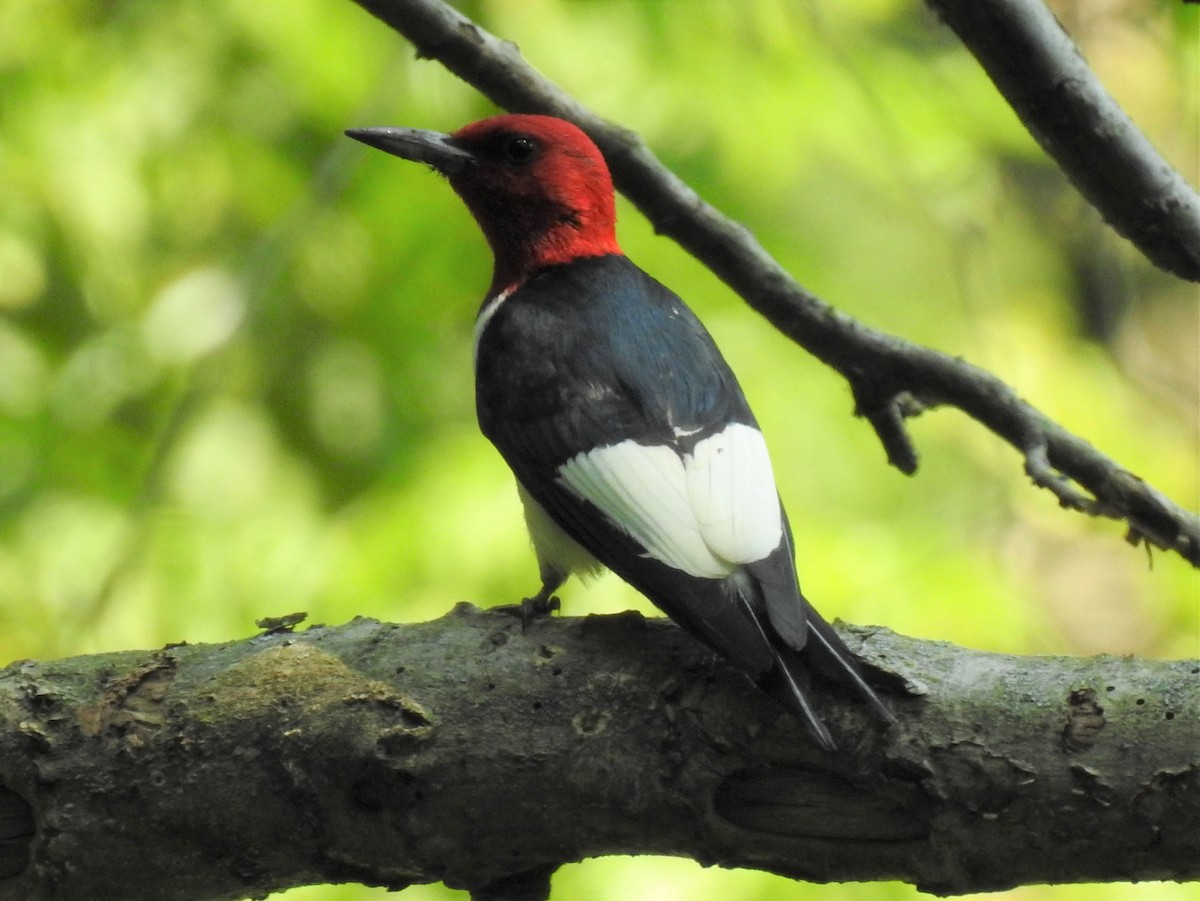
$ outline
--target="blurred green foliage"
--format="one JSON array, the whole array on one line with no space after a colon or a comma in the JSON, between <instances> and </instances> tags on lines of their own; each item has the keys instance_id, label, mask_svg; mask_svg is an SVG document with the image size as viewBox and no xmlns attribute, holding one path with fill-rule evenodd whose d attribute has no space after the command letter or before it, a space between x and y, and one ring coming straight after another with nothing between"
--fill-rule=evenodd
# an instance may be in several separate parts
<instances>
[{"instance_id":1,"label":"blurred green foliage","mask_svg":"<svg viewBox=\"0 0 1200 901\"><path fill-rule=\"evenodd\" d=\"M441 179L340 137L350 125L401 124L450 130L493 109L350 2L0 0L0 661L246 636L256 617L308 610L313 621L341 622L357 614L408 620L436 617L456 601L511 602L533 589L536 572L507 470L474 428L470 343L473 315L490 275L486 247ZM593 108L641 132L663 159L710 200L747 224L805 285L861 320L982 363L1060 421L1187 506L1197 506L1198 313L1195 290L1153 270L1079 201L949 33L917 2L475 0L465 9ZM826 614L1001 652L1198 654L1198 578L1179 558L1127 548L1116 525L1064 512L1022 477L1018 455L956 412L935 412L913 423L924 466L912 480L889 469L868 427L852 418L847 386L780 336L624 204L620 234L629 254L695 305L740 373L771 444L807 591ZM1111 90L1181 172L1197 176L1197 10L1164 0L1059 3L1057 10ZM583 901L794 897L795 885L760 873L705 871L687 861L595 860L564 869L555 896ZM1016 890L1012 899L1181 899L1184 888L1154 885ZM572 614L648 606L612 577L564 592ZM911 887L806 887L810 899L912 898ZM308 888L285 894L296 901L383 897L367 888ZM434 885L407 891L405 898L461 897Z\"/></svg>"}]
</instances>

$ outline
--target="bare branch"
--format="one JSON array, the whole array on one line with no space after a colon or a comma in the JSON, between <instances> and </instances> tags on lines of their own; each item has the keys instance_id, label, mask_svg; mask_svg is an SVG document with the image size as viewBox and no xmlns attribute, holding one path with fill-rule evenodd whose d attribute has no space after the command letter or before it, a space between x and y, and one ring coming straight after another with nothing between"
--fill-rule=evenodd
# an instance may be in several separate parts
<instances>
[{"instance_id":1,"label":"bare branch","mask_svg":"<svg viewBox=\"0 0 1200 901\"><path fill-rule=\"evenodd\" d=\"M1154 264L1184 279L1200 282L1200 195L1166 162L1103 87L1049 8L1040 0L926 0L936 13L963 41L1035 139L1084 196L1116 231L1133 243Z\"/></svg>"},{"instance_id":2,"label":"bare branch","mask_svg":"<svg viewBox=\"0 0 1200 901\"><path fill-rule=\"evenodd\" d=\"M903 880L946 895L1026 884L1200 878L1200 664L1112 658L1024 658L976 652L864 628L842 632L873 663L902 724L885 731L857 703L820 690L817 703L842 748L836 755L816 750L797 723L673 624L636 615L538 620L524 633L517 618L463 605L434 622L397 626L366 619L289 635L286 626L241 642L113 653L46 663L22 661L0 670L0 901L192 901L257 897L292 885L356 881L394 888L437 880L484 898L544 897L549 875L563 862L610 854L672 854L726 867L750 867L808 880Z\"/></svg>"},{"instance_id":3,"label":"bare branch","mask_svg":"<svg viewBox=\"0 0 1200 901\"><path fill-rule=\"evenodd\" d=\"M359 4L408 38L422 57L435 59L500 105L511 110L552 114L577 122L594 138L608 158L618 187L664 235L668 235L705 264L776 327L849 380L859 413L873 426L894 466L911 475L917 468L917 453L903 421L924 407L946 404L959 408L1014 446L1024 456L1026 469L1036 484L1053 492L1064 507L1125 521L1130 542L1143 541L1174 552L1200 567L1200 517L1179 506L1087 443L1046 417L995 376L963 360L872 329L837 310L804 289L761 247L744 227L722 215L661 164L636 134L603 121L523 61L515 44L497 39L439 0L356 0Z\"/></svg>"}]
</instances>

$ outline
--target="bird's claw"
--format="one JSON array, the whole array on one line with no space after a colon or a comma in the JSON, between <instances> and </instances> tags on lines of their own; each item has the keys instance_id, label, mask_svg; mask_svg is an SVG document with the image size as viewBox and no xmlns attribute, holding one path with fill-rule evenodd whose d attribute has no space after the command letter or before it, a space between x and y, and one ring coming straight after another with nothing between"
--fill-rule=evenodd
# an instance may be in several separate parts
<instances>
[{"instance_id":1,"label":"bird's claw","mask_svg":"<svg viewBox=\"0 0 1200 901\"><path fill-rule=\"evenodd\" d=\"M498 612L518 617L521 621L522 632L527 631L530 623L539 618L550 615L561 608L561 603L558 596L540 594L533 597L525 598L518 604L511 604L501 605L494 608Z\"/></svg>"}]
</instances>

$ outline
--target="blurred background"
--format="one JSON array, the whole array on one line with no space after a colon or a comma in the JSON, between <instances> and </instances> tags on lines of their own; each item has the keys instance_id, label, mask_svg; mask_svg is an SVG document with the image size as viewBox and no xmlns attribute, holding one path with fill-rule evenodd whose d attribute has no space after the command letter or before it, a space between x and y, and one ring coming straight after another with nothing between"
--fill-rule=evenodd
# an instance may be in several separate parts
<instances>
[{"instance_id":1,"label":"blurred background","mask_svg":"<svg viewBox=\"0 0 1200 901\"><path fill-rule=\"evenodd\" d=\"M346 126L392 124L451 130L496 110L348 0L291 0L285 7L246 0L0 0L0 662L252 635L255 618L306 609L312 622L341 623L358 614L404 621L436 618L456 602L510 603L534 590L537 575L510 475L474 425L470 345L474 315L490 277L490 256L463 208L439 177L341 137ZM957 42L916 0L839 3L790 0L477 0L460 6L596 111L640 132L663 160L714 204L746 225L806 287L866 323L970 359L1000 375L1040 408L1190 509L1197 508L1200 311L1195 288L1156 271L1079 200ZM1024 479L1018 454L955 411L931 412L911 425L923 462L915 479L892 470L839 378L775 333L710 274L622 204L620 234L627 253L696 308L739 373L764 429L795 529L803 585L825 615L1000 652L1191 657L1200 653L1200 580L1180 558L1125 545L1120 526L1065 512ZM1169 160L1194 184L1198 176L1198 14L1175 0L1084 0L1055 6L1101 78ZM906 885L802 887L758 872L705 870L685 860L589 860L559 873L555 899L846 899L913 899ZM1004 897L1026 901L1182 901L1190 890L1153 885L1019 889ZM572 615L649 607L614 577L561 593ZM290 901L366 901L385 893L357 887L311 887L275 896ZM432 885L407 890L406 900L466 898Z\"/></svg>"}]
</instances>

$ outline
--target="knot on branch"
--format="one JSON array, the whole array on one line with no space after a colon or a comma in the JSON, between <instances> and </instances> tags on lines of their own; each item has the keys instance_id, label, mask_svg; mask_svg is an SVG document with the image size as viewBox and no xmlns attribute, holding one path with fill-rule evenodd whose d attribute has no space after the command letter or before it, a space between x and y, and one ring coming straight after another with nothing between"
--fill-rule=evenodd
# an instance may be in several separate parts
<instances>
[{"instance_id":1,"label":"knot on branch","mask_svg":"<svg viewBox=\"0 0 1200 901\"><path fill-rule=\"evenodd\" d=\"M848 374L855 402L855 415L866 419L871 425L884 448L890 464L908 476L916 473L919 463L919 455L905 424L906 418L915 417L928 408L908 391L898 389L877 379L872 380L860 375Z\"/></svg>"},{"instance_id":2,"label":"knot on branch","mask_svg":"<svg viewBox=\"0 0 1200 901\"><path fill-rule=\"evenodd\" d=\"M549 901L552 877L559 864L547 864L507 876L480 887L472 888L470 892L471 901Z\"/></svg>"},{"instance_id":3,"label":"knot on branch","mask_svg":"<svg viewBox=\"0 0 1200 901\"><path fill-rule=\"evenodd\" d=\"M1094 516L1102 515L1122 519L1122 512L1107 504L1076 489L1073 482L1054 467L1049 461L1048 446L1043 435L1037 432L1024 450L1025 462L1025 471L1035 485L1051 492L1058 500L1061 507Z\"/></svg>"}]
</instances>

